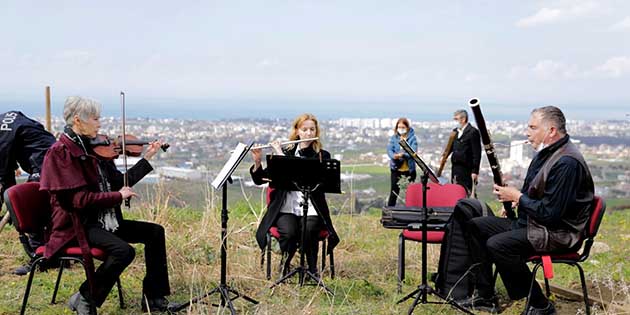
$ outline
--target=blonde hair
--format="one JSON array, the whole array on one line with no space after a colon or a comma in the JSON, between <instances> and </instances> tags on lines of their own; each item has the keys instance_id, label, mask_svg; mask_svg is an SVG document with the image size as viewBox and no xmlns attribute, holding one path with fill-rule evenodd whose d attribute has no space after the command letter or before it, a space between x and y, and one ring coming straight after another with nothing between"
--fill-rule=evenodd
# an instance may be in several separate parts
<instances>
[{"instance_id":1,"label":"blonde hair","mask_svg":"<svg viewBox=\"0 0 630 315\"><path fill-rule=\"evenodd\" d=\"M293 121L289 137L290 141L299 139L298 131L300 126L304 121L309 120L313 121L315 124L316 132L315 137L320 137L320 130L319 123L317 119L314 115L308 113L304 113L295 118L295 120ZM322 148L322 143L319 139L312 142L311 146L312 146L315 152L319 152ZM289 145L289 149L294 149L295 144Z\"/></svg>"}]
</instances>

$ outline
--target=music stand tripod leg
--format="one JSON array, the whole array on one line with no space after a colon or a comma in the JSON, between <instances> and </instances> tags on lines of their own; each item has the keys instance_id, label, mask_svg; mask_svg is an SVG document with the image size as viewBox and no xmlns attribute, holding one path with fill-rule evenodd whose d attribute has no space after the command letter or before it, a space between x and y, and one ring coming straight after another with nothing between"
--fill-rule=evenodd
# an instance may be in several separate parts
<instances>
[{"instance_id":1,"label":"music stand tripod leg","mask_svg":"<svg viewBox=\"0 0 630 315\"><path fill-rule=\"evenodd\" d=\"M225 182L222 187L222 198L221 223L221 271L220 284L208 292L183 303L175 303L168 306L168 311L173 312L179 311L185 308L189 305L197 302L206 297L218 292L220 294L221 298L220 306L223 307L227 306L230 310L231 314L236 314L236 312L232 300L242 296L247 301L253 304L258 304L259 302L248 296L241 294L237 291L229 287L226 282L227 266L227 224L228 220L227 199L227 182ZM228 296L231 291L236 296L233 299Z\"/></svg>"},{"instance_id":2,"label":"music stand tripod leg","mask_svg":"<svg viewBox=\"0 0 630 315\"><path fill-rule=\"evenodd\" d=\"M311 189L307 187L300 187L303 197L301 204L302 206L302 215L301 222L302 220L300 249L300 265L290 272L275 282L270 288L273 288L277 285L284 282L298 273L300 286L303 286L305 277L308 277L317 283L317 285L325 289L328 293L333 294L332 290L325 286L322 280L306 269L305 254L306 229L308 210L308 200L310 200Z\"/></svg>"},{"instance_id":3,"label":"music stand tripod leg","mask_svg":"<svg viewBox=\"0 0 630 315\"><path fill-rule=\"evenodd\" d=\"M467 314L475 314L461 306L453 300L445 297L440 294L428 285L427 274L427 225L429 208L428 210L427 205L428 177L426 173L421 176L423 205L422 207L424 214L423 216L422 229L422 282L418 287L418 288L396 303L400 303L415 296L414 300L408 311L408 315L412 314L415 308L419 304L426 304L430 303L434 304L437 302L427 302L427 294L432 294L443 300L445 304L449 304L461 311Z\"/></svg>"}]
</instances>

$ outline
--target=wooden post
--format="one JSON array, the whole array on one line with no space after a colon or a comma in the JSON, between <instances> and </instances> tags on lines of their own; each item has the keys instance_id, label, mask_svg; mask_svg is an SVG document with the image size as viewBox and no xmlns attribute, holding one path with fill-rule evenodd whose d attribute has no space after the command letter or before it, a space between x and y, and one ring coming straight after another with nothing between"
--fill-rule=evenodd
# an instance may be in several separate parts
<instances>
[{"instance_id":1,"label":"wooden post","mask_svg":"<svg viewBox=\"0 0 630 315\"><path fill-rule=\"evenodd\" d=\"M46 130L50 132L51 132L51 101L50 90L50 86L46 86L45 92L46 96Z\"/></svg>"}]
</instances>

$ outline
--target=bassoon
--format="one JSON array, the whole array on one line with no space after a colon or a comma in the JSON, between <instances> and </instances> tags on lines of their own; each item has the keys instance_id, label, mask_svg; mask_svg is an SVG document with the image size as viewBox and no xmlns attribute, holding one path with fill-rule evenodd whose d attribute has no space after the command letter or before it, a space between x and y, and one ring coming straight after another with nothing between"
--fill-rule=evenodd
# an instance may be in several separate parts
<instances>
[{"instance_id":1,"label":"bassoon","mask_svg":"<svg viewBox=\"0 0 630 315\"><path fill-rule=\"evenodd\" d=\"M439 168L437 173L437 177L440 177L442 173L447 160L452 150L452 146L454 141L458 134L456 130L453 130L450 134L449 139L441 157L441 160Z\"/></svg>"},{"instance_id":2,"label":"bassoon","mask_svg":"<svg viewBox=\"0 0 630 315\"><path fill-rule=\"evenodd\" d=\"M496 156L494 145L488 132L484 118L479 105L479 100L473 97L469 102L472 111L479 131L485 152L493 174L493 180L496 185L505 186L499 162ZM515 219L516 217L514 210L513 211L511 202L507 201L502 203L509 219Z\"/></svg>"}]
</instances>

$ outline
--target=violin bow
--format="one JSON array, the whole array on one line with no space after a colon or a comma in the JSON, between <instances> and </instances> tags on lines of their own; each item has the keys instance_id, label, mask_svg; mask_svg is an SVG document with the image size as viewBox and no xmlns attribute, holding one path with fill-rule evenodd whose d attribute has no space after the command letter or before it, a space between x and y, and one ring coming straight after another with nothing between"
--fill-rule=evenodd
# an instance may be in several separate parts
<instances>
[{"instance_id":1,"label":"violin bow","mask_svg":"<svg viewBox=\"0 0 630 315\"><path fill-rule=\"evenodd\" d=\"M120 93L121 100L122 114L122 153L124 169L123 180L123 185L124 187L128 186L128 173L127 175L128 167L126 151L126 126L125 103L125 94L122 90ZM125 206L130 209L130 197L125 200Z\"/></svg>"}]
</instances>

